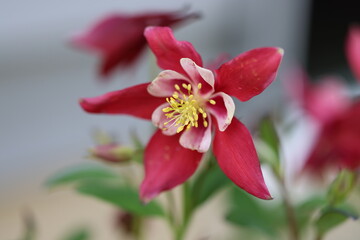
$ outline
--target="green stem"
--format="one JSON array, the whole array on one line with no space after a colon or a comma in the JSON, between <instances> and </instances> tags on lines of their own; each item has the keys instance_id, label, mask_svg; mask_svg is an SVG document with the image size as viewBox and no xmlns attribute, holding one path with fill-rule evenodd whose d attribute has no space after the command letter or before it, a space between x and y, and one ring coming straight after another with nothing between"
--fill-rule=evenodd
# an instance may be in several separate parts
<instances>
[{"instance_id":1,"label":"green stem","mask_svg":"<svg viewBox=\"0 0 360 240\"><path fill-rule=\"evenodd\" d=\"M175 200L173 195L173 191L169 191L171 192L166 193L166 195L168 203L168 209L166 217L169 224L175 236L177 233L176 215L176 212L177 214Z\"/></svg>"},{"instance_id":2,"label":"green stem","mask_svg":"<svg viewBox=\"0 0 360 240\"><path fill-rule=\"evenodd\" d=\"M283 197L284 205L286 212L289 224L290 234L291 239L296 240L300 239L299 238L299 232L295 214L294 209L289 198L289 195L286 187L284 182L283 180L282 187Z\"/></svg>"},{"instance_id":3,"label":"green stem","mask_svg":"<svg viewBox=\"0 0 360 240\"><path fill-rule=\"evenodd\" d=\"M133 232L135 239L141 240L143 237L142 231L142 227L143 219L139 216L134 216L133 223Z\"/></svg>"},{"instance_id":4,"label":"green stem","mask_svg":"<svg viewBox=\"0 0 360 240\"><path fill-rule=\"evenodd\" d=\"M299 231L295 213L294 209L291 202L286 184L284 175L280 168L276 169L277 168L272 167L272 170L277 179L280 186L281 193L284 205L285 212L287 217L289 229L289 239L292 240L299 240Z\"/></svg>"},{"instance_id":5,"label":"green stem","mask_svg":"<svg viewBox=\"0 0 360 240\"><path fill-rule=\"evenodd\" d=\"M182 222L178 229L176 233L176 240L183 240L189 224L191 218L193 213L193 210L191 200L189 184L185 182L183 185L183 217Z\"/></svg>"}]
</instances>

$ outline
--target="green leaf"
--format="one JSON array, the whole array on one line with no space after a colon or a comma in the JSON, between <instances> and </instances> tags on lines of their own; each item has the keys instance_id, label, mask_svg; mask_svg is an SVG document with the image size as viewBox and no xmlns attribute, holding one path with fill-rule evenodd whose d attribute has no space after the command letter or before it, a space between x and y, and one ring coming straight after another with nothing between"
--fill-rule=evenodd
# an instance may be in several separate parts
<instances>
[{"instance_id":1,"label":"green leaf","mask_svg":"<svg viewBox=\"0 0 360 240\"><path fill-rule=\"evenodd\" d=\"M90 239L91 234L90 234L89 230L85 228L81 228L71 232L71 233L66 235L62 240L86 240Z\"/></svg>"},{"instance_id":2,"label":"green leaf","mask_svg":"<svg viewBox=\"0 0 360 240\"><path fill-rule=\"evenodd\" d=\"M65 184L82 180L97 179L102 179L119 178L120 176L108 168L101 165L95 164L81 164L83 165L73 166L65 169L57 173L48 179L45 183L47 187L53 187Z\"/></svg>"},{"instance_id":3,"label":"green leaf","mask_svg":"<svg viewBox=\"0 0 360 240\"><path fill-rule=\"evenodd\" d=\"M230 184L231 182L225 175L215 163L212 167L204 169L199 175L192 186L191 191L191 195L193 198L193 207L196 208L207 200L212 196L219 190L224 187Z\"/></svg>"},{"instance_id":4,"label":"green leaf","mask_svg":"<svg viewBox=\"0 0 360 240\"><path fill-rule=\"evenodd\" d=\"M279 138L274 125L270 117L264 117L260 123L259 130L259 134L261 141L256 144L260 159L270 165L277 172L275 173L280 173L280 143Z\"/></svg>"},{"instance_id":5,"label":"green leaf","mask_svg":"<svg viewBox=\"0 0 360 240\"><path fill-rule=\"evenodd\" d=\"M260 231L264 234L273 237L277 236L279 227L283 226L284 218L284 214L281 208L267 208L260 204L259 204L258 200L241 190L234 188L231 192L232 207L231 207L226 216L227 220L234 224L251 229L256 231Z\"/></svg>"},{"instance_id":6,"label":"green leaf","mask_svg":"<svg viewBox=\"0 0 360 240\"><path fill-rule=\"evenodd\" d=\"M325 209L324 209L321 215L316 222L316 226L317 230L319 236L322 236L330 230L334 228L342 223L348 219L351 218L355 220L359 217L358 216L349 206L345 205L341 206L339 206L335 208L333 207L329 207Z\"/></svg>"},{"instance_id":7,"label":"green leaf","mask_svg":"<svg viewBox=\"0 0 360 240\"><path fill-rule=\"evenodd\" d=\"M296 216L298 225L300 230L304 230L304 229L308 224L313 215L325 205L326 205L326 199L323 197L316 196L306 200L300 204L296 206L295 210L295 214Z\"/></svg>"},{"instance_id":8,"label":"green leaf","mask_svg":"<svg viewBox=\"0 0 360 240\"><path fill-rule=\"evenodd\" d=\"M77 187L77 191L83 194L95 197L109 203L114 205L122 209L134 214L144 216L164 216L164 213L161 207L157 202L153 201L145 205L140 200L137 191L127 186L123 186L118 184L113 183L104 181L87 181L89 182L84 182Z\"/></svg>"},{"instance_id":9,"label":"green leaf","mask_svg":"<svg viewBox=\"0 0 360 240\"><path fill-rule=\"evenodd\" d=\"M331 184L328 189L327 195L328 203L331 206L337 205L343 203L348 197L352 191L355 185L356 181L356 174L352 171L348 171L350 170L343 169L343 170L339 172L339 173L335 179Z\"/></svg>"},{"instance_id":10,"label":"green leaf","mask_svg":"<svg viewBox=\"0 0 360 240\"><path fill-rule=\"evenodd\" d=\"M279 138L274 125L270 117L266 117L261 121L260 126L260 136L263 141L272 149L278 158L279 158Z\"/></svg>"}]
</instances>

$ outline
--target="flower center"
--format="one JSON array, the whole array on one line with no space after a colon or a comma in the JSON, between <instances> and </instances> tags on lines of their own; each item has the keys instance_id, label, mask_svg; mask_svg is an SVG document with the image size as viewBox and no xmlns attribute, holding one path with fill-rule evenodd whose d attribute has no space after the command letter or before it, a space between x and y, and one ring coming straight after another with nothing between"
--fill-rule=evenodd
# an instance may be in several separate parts
<instances>
[{"instance_id":1,"label":"flower center","mask_svg":"<svg viewBox=\"0 0 360 240\"><path fill-rule=\"evenodd\" d=\"M182 91L181 87L177 84L174 85L175 90L171 98L166 98L166 100L169 104L169 107L163 108L162 111L165 112L165 116L170 119L164 123L165 126L170 124L169 127L174 126L178 126L177 133L179 133L186 128L186 129L190 129L192 127L199 127L199 114L202 118L203 127L208 127L207 114L204 107L204 100L199 97L198 95L194 95L193 93L191 84L186 84L184 83L181 85L185 93ZM197 91L201 89L202 85L200 82L197 86ZM207 100L212 104L217 104L213 99Z\"/></svg>"}]
</instances>

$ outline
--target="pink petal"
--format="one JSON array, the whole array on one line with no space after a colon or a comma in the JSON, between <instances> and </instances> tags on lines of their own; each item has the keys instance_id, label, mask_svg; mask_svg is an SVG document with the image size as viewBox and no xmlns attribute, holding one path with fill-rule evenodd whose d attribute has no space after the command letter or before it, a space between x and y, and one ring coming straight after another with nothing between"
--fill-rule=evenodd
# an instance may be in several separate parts
<instances>
[{"instance_id":1,"label":"pink petal","mask_svg":"<svg viewBox=\"0 0 360 240\"><path fill-rule=\"evenodd\" d=\"M204 97L208 96L214 92L214 81L215 83L214 74L210 70L200 67L192 60L188 58L182 58L180 61L182 67L185 71L189 77L194 87L198 88L198 86L199 82L202 86L200 90L199 91L200 94Z\"/></svg>"},{"instance_id":2,"label":"pink petal","mask_svg":"<svg viewBox=\"0 0 360 240\"><path fill-rule=\"evenodd\" d=\"M155 97L151 95L147 92L147 88L150 83L145 83L121 90L107 93L101 96L96 97L92 98L86 98L80 99L80 104L82 108L86 111L90 113L111 114L126 114L145 119L150 119L153 112L158 106L164 103L164 99Z\"/></svg>"},{"instance_id":3,"label":"pink petal","mask_svg":"<svg viewBox=\"0 0 360 240\"><path fill-rule=\"evenodd\" d=\"M133 64L146 46L146 40L143 35L143 32L146 26L142 23L136 21L130 16L122 14L113 14L105 17L96 23L87 31L77 35L71 39L71 43L76 46L84 49L98 52L101 54L102 58L99 71L101 76L107 77L116 67L121 66L125 67Z\"/></svg>"},{"instance_id":4,"label":"pink petal","mask_svg":"<svg viewBox=\"0 0 360 240\"><path fill-rule=\"evenodd\" d=\"M122 14L113 14L106 16L93 25L89 30L73 37L71 43L78 47L93 51L99 52L102 58L99 71L101 76L106 77L117 68L121 67L127 69L136 62L146 45L146 40L143 34L146 27L155 25L162 26L172 26L180 24L189 19L194 19L200 16L196 13L186 13L188 9L181 9L183 10L170 12L148 12L134 15Z\"/></svg>"},{"instance_id":5,"label":"pink petal","mask_svg":"<svg viewBox=\"0 0 360 240\"><path fill-rule=\"evenodd\" d=\"M352 26L349 31L346 44L346 53L349 64L357 80L360 81L360 26Z\"/></svg>"},{"instance_id":6,"label":"pink petal","mask_svg":"<svg viewBox=\"0 0 360 240\"><path fill-rule=\"evenodd\" d=\"M172 95L176 90L174 86L177 84L181 87L182 83L188 84L189 83L189 79L181 74L171 70L164 70L152 81L148 87L148 91L151 95L159 97L168 97Z\"/></svg>"},{"instance_id":7,"label":"pink petal","mask_svg":"<svg viewBox=\"0 0 360 240\"><path fill-rule=\"evenodd\" d=\"M344 85L337 78L331 77L327 77L322 80L318 85L314 86L308 86L308 88L305 88L304 103L304 109L321 124L325 124L331 121L336 118L344 112L348 108L350 104L350 100L346 94L346 90Z\"/></svg>"},{"instance_id":8,"label":"pink petal","mask_svg":"<svg viewBox=\"0 0 360 240\"><path fill-rule=\"evenodd\" d=\"M196 129L196 127L192 127L188 130L185 130L182 134L180 138L180 144L185 148L198 151L199 152L204 152L208 151L209 148L211 143L211 135L212 127L211 118L207 118L208 124L206 128L202 123L202 117L200 117L199 120L199 125Z\"/></svg>"},{"instance_id":9,"label":"pink petal","mask_svg":"<svg viewBox=\"0 0 360 240\"><path fill-rule=\"evenodd\" d=\"M263 178L257 154L250 134L246 127L238 120L235 117L226 131L222 132L218 130L216 132L213 145L214 154L218 162L220 167L224 172L235 184L249 193L261 199L271 199L269 192Z\"/></svg>"},{"instance_id":10,"label":"pink petal","mask_svg":"<svg viewBox=\"0 0 360 240\"><path fill-rule=\"evenodd\" d=\"M163 131L163 134L168 135L173 135L177 133L177 130L178 126L173 125L170 123L165 125L165 123L169 121L169 118L165 116L165 114L162 110L166 107L170 106L169 105L166 101L165 103L156 108L152 115L152 121L154 125Z\"/></svg>"},{"instance_id":11,"label":"pink petal","mask_svg":"<svg viewBox=\"0 0 360 240\"><path fill-rule=\"evenodd\" d=\"M206 109L210 112L212 116L216 118L219 130L221 131L225 131L226 129L230 124L233 118L235 110L235 105L233 99L228 95L224 93L220 92L217 93L211 96L212 97L210 98L216 102L214 105L209 102L207 104Z\"/></svg>"},{"instance_id":12,"label":"pink petal","mask_svg":"<svg viewBox=\"0 0 360 240\"><path fill-rule=\"evenodd\" d=\"M242 101L246 101L259 94L274 80L283 55L283 51L281 48L269 47L264 48L259 48L248 51L238 56L232 60L222 65L217 71L218 78L217 87L217 91L221 91L233 96Z\"/></svg>"},{"instance_id":13,"label":"pink petal","mask_svg":"<svg viewBox=\"0 0 360 240\"><path fill-rule=\"evenodd\" d=\"M174 36L172 30L168 27L147 27L144 33L150 47L153 52L156 56L158 65L163 69L168 70L173 70L179 73L185 74L184 70L180 65L180 58L190 58L200 66L202 66L202 61L200 56L193 47L191 43L184 41L177 41Z\"/></svg>"},{"instance_id":14,"label":"pink petal","mask_svg":"<svg viewBox=\"0 0 360 240\"><path fill-rule=\"evenodd\" d=\"M145 165L145 178L142 183L140 189L140 197L146 203L163 191L171 189L187 180L195 171L203 155L203 154L183 148L179 143L179 134L172 136L164 136L159 129L150 140L146 148L144 157Z\"/></svg>"}]
</instances>

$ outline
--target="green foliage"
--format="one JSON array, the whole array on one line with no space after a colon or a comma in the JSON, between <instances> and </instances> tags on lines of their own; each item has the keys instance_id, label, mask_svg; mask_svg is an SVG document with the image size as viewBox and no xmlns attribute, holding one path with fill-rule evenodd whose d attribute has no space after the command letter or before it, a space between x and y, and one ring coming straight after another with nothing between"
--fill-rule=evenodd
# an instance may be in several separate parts
<instances>
[{"instance_id":1,"label":"green foliage","mask_svg":"<svg viewBox=\"0 0 360 240\"><path fill-rule=\"evenodd\" d=\"M87 195L92 196L114 205L120 208L136 215L145 216L164 216L164 213L162 209L159 204L154 201L149 203L145 205L140 201L139 196L136 190L126 186L117 183L105 181L84 181L76 188L78 192Z\"/></svg>"},{"instance_id":2,"label":"green foliage","mask_svg":"<svg viewBox=\"0 0 360 240\"><path fill-rule=\"evenodd\" d=\"M270 165L276 175L279 176L281 175L280 156L280 141L274 125L270 117L264 117L260 123L259 128L259 132L260 142L257 143L257 148L259 156L261 161Z\"/></svg>"},{"instance_id":3,"label":"green foliage","mask_svg":"<svg viewBox=\"0 0 360 240\"><path fill-rule=\"evenodd\" d=\"M356 180L355 173L344 169L339 173L335 179L331 184L328 190L327 196L328 202L329 205L332 206L343 203L348 197L352 191L355 185Z\"/></svg>"},{"instance_id":4,"label":"green foliage","mask_svg":"<svg viewBox=\"0 0 360 240\"><path fill-rule=\"evenodd\" d=\"M295 211L296 218L299 229L299 230L303 231L308 224L310 223L311 219L317 211L321 209L326 203L326 199L323 197L321 197L316 196L309 199L308 199L301 203L296 206Z\"/></svg>"},{"instance_id":5,"label":"green foliage","mask_svg":"<svg viewBox=\"0 0 360 240\"><path fill-rule=\"evenodd\" d=\"M226 186L231 182L224 174L220 168L219 168L215 162L212 165L202 171L197 177L191 188L192 203L194 208L198 207L214 195L217 191Z\"/></svg>"},{"instance_id":6,"label":"green foliage","mask_svg":"<svg viewBox=\"0 0 360 240\"><path fill-rule=\"evenodd\" d=\"M330 230L339 225L345 221L350 218L356 220L358 217L357 213L352 210L349 206L345 205L342 206L325 208L322 212L320 216L317 220L315 224L316 226L318 236L322 236Z\"/></svg>"},{"instance_id":7,"label":"green foliage","mask_svg":"<svg viewBox=\"0 0 360 240\"><path fill-rule=\"evenodd\" d=\"M119 175L115 173L107 167L97 164L81 164L83 165L73 166L65 169L57 173L46 181L46 187L54 187L65 184L86 180L93 179L112 179L119 178Z\"/></svg>"},{"instance_id":8,"label":"green foliage","mask_svg":"<svg viewBox=\"0 0 360 240\"><path fill-rule=\"evenodd\" d=\"M46 184L47 186L52 187L70 183L74 183L77 191L83 194L95 197L136 215L141 216L164 216L164 213L160 205L153 201L145 205L146 204L141 203L137 190L129 186L125 186L126 183L122 181L121 176L112 171L110 168L95 164L84 164L84 165L68 168L58 173L49 179Z\"/></svg>"},{"instance_id":9,"label":"green foliage","mask_svg":"<svg viewBox=\"0 0 360 240\"><path fill-rule=\"evenodd\" d=\"M279 229L284 226L284 213L281 207L266 207L259 202L261 201L252 196L237 188L233 188L231 191L231 207L226 215L226 219L230 222L239 226L262 232L265 235L271 238L277 238L279 234Z\"/></svg>"},{"instance_id":10,"label":"green foliage","mask_svg":"<svg viewBox=\"0 0 360 240\"><path fill-rule=\"evenodd\" d=\"M65 236L62 240L89 240L91 236L90 231L86 228L81 228L74 231L73 231Z\"/></svg>"}]
</instances>

